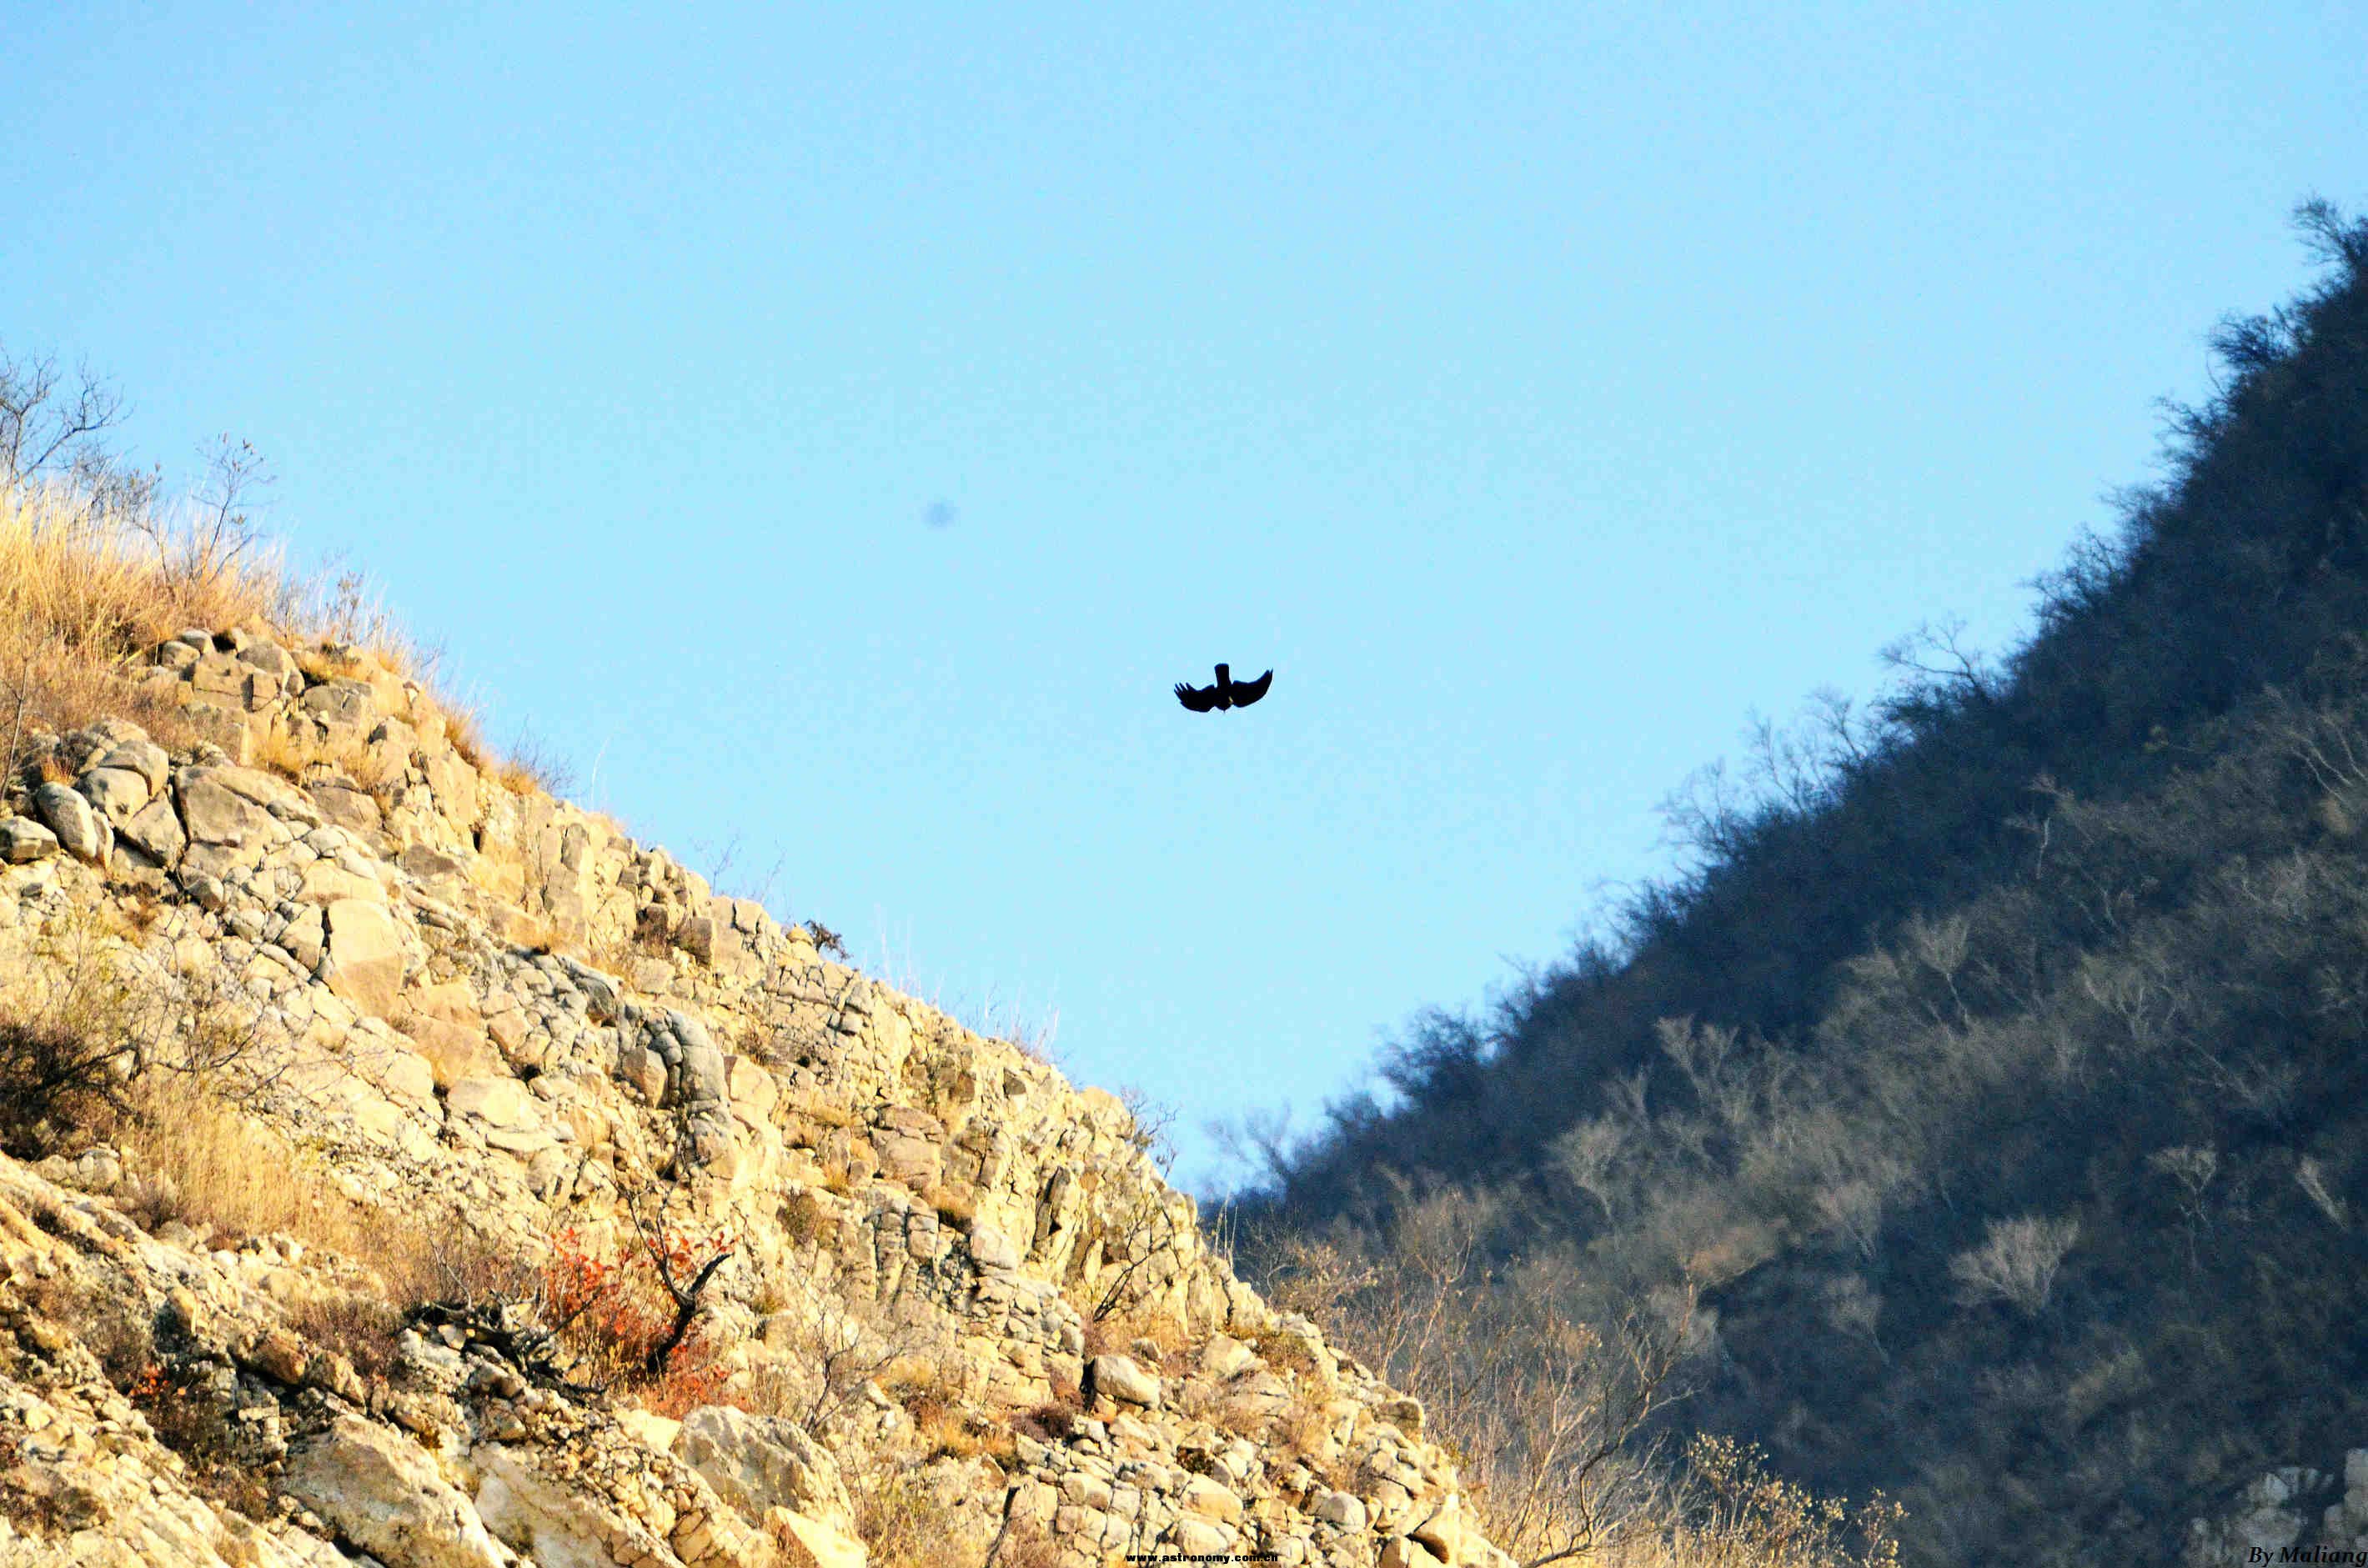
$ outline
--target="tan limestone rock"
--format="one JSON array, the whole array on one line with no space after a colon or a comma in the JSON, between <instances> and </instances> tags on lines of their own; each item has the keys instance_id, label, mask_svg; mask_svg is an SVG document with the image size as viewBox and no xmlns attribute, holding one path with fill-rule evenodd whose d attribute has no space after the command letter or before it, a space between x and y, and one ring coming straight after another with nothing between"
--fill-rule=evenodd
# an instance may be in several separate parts
<instances>
[{"instance_id":1,"label":"tan limestone rock","mask_svg":"<svg viewBox=\"0 0 2368 1568\"><path fill-rule=\"evenodd\" d=\"M766 1528L781 1549L783 1568L869 1568L868 1552L860 1542L830 1526L784 1509L769 1509L764 1521Z\"/></svg>"},{"instance_id":2,"label":"tan limestone rock","mask_svg":"<svg viewBox=\"0 0 2368 1568\"><path fill-rule=\"evenodd\" d=\"M318 859L302 868L301 887L296 896L300 902L325 905L347 898L384 903L387 890L377 879L359 873L331 859Z\"/></svg>"},{"instance_id":3,"label":"tan limestone rock","mask_svg":"<svg viewBox=\"0 0 2368 1568\"><path fill-rule=\"evenodd\" d=\"M340 1536L388 1563L411 1568L505 1568L503 1558L471 1500L445 1481L432 1458L408 1438L373 1422L340 1413L326 1432L292 1449L279 1485L334 1527Z\"/></svg>"},{"instance_id":4,"label":"tan limestone rock","mask_svg":"<svg viewBox=\"0 0 2368 1568\"><path fill-rule=\"evenodd\" d=\"M405 971L405 957L397 925L383 906L365 900L340 899L326 905L328 969L326 983L331 992L372 1017L385 1017L393 1011Z\"/></svg>"},{"instance_id":5,"label":"tan limestone rock","mask_svg":"<svg viewBox=\"0 0 2368 1568\"><path fill-rule=\"evenodd\" d=\"M472 1117L495 1127L522 1131L539 1128L542 1119L526 1085L514 1078L504 1076L467 1077L453 1084L447 1094L448 1112L452 1115Z\"/></svg>"},{"instance_id":6,"label":"tan limestone rock","mask_svg":"<svg viewBox=\"0 0 2368 1568\"><path fill-rule=\"evenodd\" d=\"M1087 1390L1095 1402L1110 1399L1147 1408L1156 1408L1160 1403L1160 1379L1139 1366L1132 1358L1121 1355L1094 1356L1087 1367Z\"/></svg>"},{"instance_id":7,"label":"tan limestone rock","mask_svg":"<svg viewBox=\"0 0 2368 1568\"><path fill-rule=\"evenodd\" d=\"M487 1528L539 1568L622 1568L631 1564L665 1562L671 1553L651 1530L597 1496L572 1490L536 1470L517 1454L496 1444L481 1445L472 1455L481 1469L474 1504Z\"/></svg>"},{"instance_id":8,"label":"tan limestone rock","mask_svg":"<svg viewBox=\"0 0 2368 1568\"><path fill-rule=\"evenodd\" d=\"M725 1503L751 1519L766 1517L769 1509L783 1508L848 1533L855 1529L853 1506L831 1455L790 1420L752 1415L728 1406L705 1406L689 1413L682 1424L675 1448Z\"/></svg>"},{"instance_id":9,"label":"tan limestone rock","mask_svg":"<svg viewBox=\"0 0 2368 1568\"><path fill-rule=\"evenodd\" d=\"M1379 1568L1446 1568L1441 1561L1417 1540L1408 1537L1396 1537L1385 1542L1379 1558Z\"/></svg>"},{"instance_id":10,"label":"tan limestone rock","mask_svg":"<svg viewBox=\"0 0 2368 1568\"><path fill-rule=\"evenodd\" d=\"M503 1062L484 1035L438 1018L413 1014L400 1019L397 1026L414 1043L433 1072L436 1085L449 1089L462 1079L497 1077L503 1071Z\"/></svg>"}]
</instances>

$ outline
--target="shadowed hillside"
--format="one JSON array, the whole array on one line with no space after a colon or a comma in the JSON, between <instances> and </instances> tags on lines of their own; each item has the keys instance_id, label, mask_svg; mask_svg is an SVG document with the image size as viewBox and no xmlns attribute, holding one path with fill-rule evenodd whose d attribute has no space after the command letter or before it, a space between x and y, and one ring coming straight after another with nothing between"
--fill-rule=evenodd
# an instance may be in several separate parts
<instances>
[{"instance_id":1,"label":"shadowed hillside","mask_svg":"<svg viewBox=\"0 0 2368 1568\"><path fill-rule=\"evenodd\" d=\"M1283 1289L1310 1259L1387 1258L1415 1219L1456 1205L1479 1214L1495 1282L1600 1324L1689 1281L1701 1289L1684 1386L1643 1431L1732 1433L1766 1445L1779 1470L1820 1489L1900 1496L1912 1562L2078 1562L2100 1549L2169 1553L2267 1469L2334 1463L2368 1432L2368 230L2314 202L2298 218L2325 280L2289 306L2218 328L2219 395L2171 414L2165 478L2123 495L2119 537L2084 540L2041 585L2036 632L1995 661L1930 630L1888 651L1898 679L1871 713L1828 700L1794 729L1762 728L1742 775L1701 774L1667 808L1688 868L1624 903L1612 939L1588 944L1481 1015L1427 1014L1384 1056L1389 1098L1354 1097L1296 1149L1269 1142L1269 1185L1242 1207L1268 1282ZM1383 1370L1418 1392L1453 1374L1401 1358Z\"/></svg>"}]
</instances>

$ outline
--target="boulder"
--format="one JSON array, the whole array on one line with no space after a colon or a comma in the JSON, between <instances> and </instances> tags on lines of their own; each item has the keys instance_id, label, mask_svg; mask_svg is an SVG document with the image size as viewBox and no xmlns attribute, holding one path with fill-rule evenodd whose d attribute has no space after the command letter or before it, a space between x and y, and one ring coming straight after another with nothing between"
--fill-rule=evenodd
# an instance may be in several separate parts
<instances>
[{"instance_id":1,"label":"boulder","mask_svg":"<svg viewBox=\"0 0 2368 1568\"><path fill-rule=\"evenodd\" d=\"M11 864L23 864L54 856L60 846L57 835L38 822L25 816L12 816L0 821L0 858Z\"/></svg>"},{"instance_id":2,"label":"boulder","mask_svg":"<svg viewBox=\"0 0 2368 1568\"><path fill-rule=\"evenodd\" d=\"M969 1233L969 1244L973 1259L982 1270L1007 1272L1018 1269L1020 1259L1019 1250L1015 1244L1000 1231L984 1224L973 1224Z\"/></svg>"},{"instance_id":3,"label":"boulder","mask_svg":"<svg viewBox=\"0 0 2368 1568\"><path fill-rule=\"evenodd\" d=\"M324 858L306 863L302 871L302 883L296 897L301 902L325 905L347 898L383 903L387 895L383 885L372 877L357 872L335 859Z\"/></svg>"},{"instance_id":4,"label":"boulder","mask_svg":"<svg viewBox=\"0 0 2368 1568\"><path fill-rule=\"evenodd\" d=\"M1107 1354L1093 1358L1087 1368L1085 1392L1089 1407L1100 1399L1108 1398L1149 1408L1158 1408L1161 1390L1159 1378L1140 1367L1131 1357Z\"/></svg>"},{"instance_id":5,"label":"boulder","mask_svg":"<svg viewBox=\"0 0 2368 1568\"><path fill-rule=\"evenodd\" d=\"M941 1152L938 1145L919 1138L890 1134L875 1139L883 1177L922 1190L937 1184L941 1178Z\"/></svg>"},{"instance_id":6,"label":"boulder","mask_svg":"<svg viewBox=\"0 0 2368 1568\"><path fill-rule=\"evenodd\" d=\"M1451 1494L1438 1503L1429 1516L1408 1529L1407 1535L1445 1563L1462 1563L1472 1561L1476 1554L1476 1544L1486 1544L1463 1515L1458 1497Z\"/></svg>"},{"instance_id":7,"label":"boulder","mask_svg":"<svg viewBox=\"0 0 2368 1568\"><path fill-rule=\"evenodd\" d=\"M1257 1363L1257 1356L1248 1346L1227 1335L1221 1334L1212 1336L1201 1356L1201 1369L1209 1376L1221 1381L1234 1378Z\"/></svg>"},{"instance_id":8,"label":"boulder","mask_svg":"<svg viewBox=\"0 0 2368 1568\"><path fill-rule=\"evenodd\" d=\"M310 783L306 790L326 822L365 835L375 835L384 826L383 812L374 797L359 788L339 780L326 779Z\"/></svg>"},{"instance_id":9,"label":"boulder","mask_svg":"<svg viewBox=\"0 0 2368 1568\"><path fill-rule=\"evenodd\" d=\"M1178 1495L1178 1501L1184 1508L1205 1517L1230 1525L1239 1525L1243 1517L1243 1504L1234 1492L1204 1476L1194 1475L1188 1478Z\"/></svg>"},{"instance_id":10,"label":"boulder","mask_svg":"<svg viewBox=\"0 0 2368 1568\"><path fill-rule=\"evenodd\" d=\"M243 846L252 842L273 842L284 835L267 811L245 793L233 789L223 777L230 769L184 769L174 780L188 838L196 843Z\"/></svg>"},{"instance_id":11,"label":"boulder","mask_svg":"<svg viewBox=\"0 0 2368 1568\"><path fill-rule=\"evenodd\" d=\"M868 1551L860 1542L830 1525L783 1509L769 1510L763 1524L780 1550L783 1568L869 1568Z\"/></svg>"},{"instance_id":12,"label":"boulder","mask_svg":"<svg viewBox=\"0 0 2368 1568\"><path fill-rule=\"evenodd\" d=\"M573 1491L536 1471L514 1452L488 1443L476 1449L472 1457L481 1467L475 1504L488 1528L539 1568L616 1568L620 1565L669 1561L665 1544L643 1526L603 1505L597 1495Z\"/></svg>"},{"instance_id":13,"label":"boulder","mask_svg":"<svg viewBox=\"0 0 2368 1568\"><path fill-rule=\"evenodd\" d=\"M432 1069L436 1084L449 1089L462 1079L498 1077L504 1071L503 1062L484 1034L435 1017L414 1014L404 1017L397 1026L415 1044Z\"/></svg>"},{"instance_id":14,"label":"boulder","mask_svg":"<svg viewBox=\"0 0 2368 1568\"><path fill-rule=\"evenodd\" d=\"M416 1014L473 1031L483 1030L484 1024L473 990L465 981L450 981L419 988L410 999L411 1007Z\"/></svg>"},{"instance_id":15,"label":"boulder","mask_svg":"<svg viewBox=\"0 0 2368 1568\"><path fill-rule=\"evenodd\" d=\"M312 907L284 926L277 940L309 973L317 970L325 950L325 923L321 910Z\"/></svg>"},{"instance_id":16,"label":"boulder","mask_svg":"<svg viewBox=\"0 0 2368 1568\"><path fill-rule=\"evenodd\" d=\"M111 822L121 824L148 804L154 792L143 776L132 770L101 767L84 775L77 782L77 790Z\"/></svg>"},{"instance_id":17,"label":"boulder","mask_svg":"<svg viewBox=\"0 0 2368 1568\"><path fill-rule=\"evenodd\" d=\"M44 783L34 793L34 806L41 820L55 835L59 844L69 853L88 862L101 859L110 845L112 835L85 796L58 783Z\"/></svg>"},{"instance_id":18,"label":"boulder","mask_svg":"<svg viewBox=\"0 0 2368 1568\"><path fill-rule=\"evenodd\" d=\"M283 685L290 684L290 677L299 677L300 672L295 660L286 650L276 643L266 641L250 642L237 651L238 661L279 678Z\"/></svg>"},{"instance_id":19,"label":"boulder","mask_svg":"<svg viewBox=\"0 0 2368 1568\"><path fill-rule=\"evenodd\" d=\"M424 770L439 812L449 820L464 828L474 825L482 815L479 778L475 770L456 752L448 748L432 752L424 761Z\"/></svg>"},{"instance_id":20,"label":"boulder","mask_svg":"<svg viewBox=\"0 0 2368 1568\"><path fill-rule=\"evenodd\" d=\"M159 795L120 826L120 836L163 865L170 866L176 862L188 842L170 797Z\"/></svg>"},{"instance_id":21,"label":"boulder","mask_svg":"<svg viewBox=\"0 0 2368 1568\"><path fill-rule=\"evenodd\" d=\"M669 1009L665 1014L665 1031L677 1049L669 1064L675 1069L671 1074L675 1103L689 1108L719 1104L727 1100L729 1080L725 1056L714 1044L701 1023L682 1012ZM666 1044L660 1043L660 1052L666 1054Z\"/></svg>"},{"instance_id":22,"label":"boulder","mask_svg":"<svg viewBox=\"0 0 2368 1568\"><path fill-rule=\"evenodd\" d=\"M763 1520L770 1509L782 1508L851 1534L855 1528L853 1507L832 1456L794 1424L782 1418L757 1415L728 1406L705 1406L687 1414L674 1445L680 1457L700 1473L722 1500L750 1520Z\"/></svg>"},{"instance_id":23,"label":"boulder","mask_svg":"<svg viewBox=\"0 0 2368 1568\"><path fill-rule=\"evenodd\" d=\"M507 1076L481 1076L463 1079L451 1085L447 1098L449 1115L472 1117L494 1127L515 1131L526 1131L540 1128L543 1120L524 1084Z\"/></svg>"},{"instance_id":24,"label":"boulder","mask_svg":"<svg viewBox=\"0 0 2368 1568\"><path fill-rule=\"evenodd\" d=\"M365 731L376 725L378 715L372 700L372 687L365 681L341 678L309 687L299 700L302 708L333 728L348 728Z\"/></svg>"},{"instance_id":25,"label":"boulder","mask_svg":"<svg viewBox=\"0 0 2368 1568\"><path fill-rule=\"evenodd\" d=\"M616 1074L647 1104L655 1106L663 1101L667 1079L667 1067L663 1056L635 1031L628 1031L619 1042Z\"/></svg>"},{"instance_id":26,"label":"boulder","mask_svg":"<svg viewBox=\"0 0 2368 1568\"><path fill-rule=\"evenodd\" d=\"M1385 1542L1379 1558L1379 1568L1446 1568L1440 1560L1423 1545L1411 1538L1398 1537Z\"/></svg>"},{"instance_id":27,"label":"boulder","mask_svg":"<svg viewBox=\"0 0 2368 1568\"><path fill-rule=\"evenodd\" d=\"M467 876L467 865L458 858L421 844L414 844L404 850L398 862L403 870L423 882L457 882Z\"/></svg>"},{"instance_id":28,"label":"boulder","mask_svg":"<svg viewBox=\"0 0 2368 1568\"><path fill-rule=\"evenodd\" d=\"M164 788L169 778L171 768L168 756L162 747L150 741L136 739L123 742L104 755L97 763L100 767L128 769L140 775L145 782L152 796Z\"/></svg>"},{"instance_id":29,"label":"boulder","mask_svg":"<svg viewBox=\"0 0 2368 1568\"><path fill-rule=\"evenodd\" d=\"M397 924L381 904L347 898L327 905L327 971L324 978L330 991L372 1017L384 1017L392 1012L404 975L405 959Z\"/></svg>"},{"instance_id":30,"label":"boulder","mask_svg":"<svg viewBox=\"0 0 2368 1568\"><path fill-rule=\"evenodd\" d=\"M394 1568L505 1568L505 1559L470 1499L445 1481L433 1460L412 1440L383 1426L340 1413L325 1432L292 1450L278 1486L329 1523L340 1537Z\"/></svg>"},{"instance_id":31,"label":"boulder","mask_svg":"<svg viewBox=\"0 0 2368 1568\"><path fill-rule=\"evenodd\" d=\"M1187 1515L1177 1519L1167 1540L1169 1546L1186 1558L1222 1559L1228 1555L1234 1538L1224 1529L1201 1518Z\"/></svg>"}]
</instances>

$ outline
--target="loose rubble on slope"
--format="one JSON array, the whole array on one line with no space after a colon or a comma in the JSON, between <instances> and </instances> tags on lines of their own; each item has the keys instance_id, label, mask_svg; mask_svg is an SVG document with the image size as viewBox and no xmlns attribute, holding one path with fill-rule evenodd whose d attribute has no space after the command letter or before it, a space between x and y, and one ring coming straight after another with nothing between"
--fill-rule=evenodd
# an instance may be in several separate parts
<instances>
[{"instance_id":1,"label":"loose rubble on slope","mask_svg":"<svg viewBox=\"0 0 2368 1568\"><path fill-rule=\"evenodd\" d=\"M380 1366L323 1339L318 1324L367 1318L388 1287L366 1264L287 1234L221 1235L182 1221L133 1149L100 1142L0 1170L0 1565L96 1564L845 1568L868 1562L861 1515L885 1496L926 1525L935 1562L1081 1564L1146 1557L1267 1553L1284 1564L1500 1568L1418 1406L1240 1283L1200 1237L1190 1199L1166 1187L1123 1105L825 956L811 938L589 814L474 760L422 689L355 648L287 645L255 627L184 633L141 676L187 701L212 741L175 755L118 720L39 743L42 782L13 792L0 838L0 1001L91 987L233 1057L256 1138L431 1252L467 1231L529 1258L636 1257L644 1233L730 1239L697 1301L706 1401L663 1413L586 1387L518 1295L410 1303Z\"/></svg>"}]
</instances>

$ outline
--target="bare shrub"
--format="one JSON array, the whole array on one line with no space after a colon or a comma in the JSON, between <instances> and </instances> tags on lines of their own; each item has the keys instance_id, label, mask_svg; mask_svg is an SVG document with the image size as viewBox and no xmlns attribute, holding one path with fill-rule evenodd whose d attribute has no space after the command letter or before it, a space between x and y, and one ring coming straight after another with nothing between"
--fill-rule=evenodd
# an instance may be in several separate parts
<instances>
[{"instance_id":1,"label":"bare shrub","mask_svg":"<svg viewBox=\"0 0 2368 1568\"><path fill-rule=\"evenodd\" d=\"M2297 1183L2319 1211L2340 1229L2348 1229L2348 1205L2329 1188L2324 1168L2317 1158L2304 1155L2298 1162L2294 1176Z\"/></svg>"},{"instance_id":2,"label":"bare shrub","mask_svg":"<svg viewBox=\"0 0 2368 1568\"><path fill-rule=\"evenodd\" d=\"M1573 1187L1596 1201L1607 1224L1616 1222L1619 1206L1624 1198L1626 1185L1623 1176L1630 1152L1627 1131L1609 1116L1582 1120L1557 1137L1550 1147L1553 1169Z\"/></svg>"},{"instance_id":3,"label":"bare shrub","mask_svg":"<svg viewBox=\"0 0 2368 1568\"><path fill-rule=\"evenodd\" d=\"M78 1131L87 1131L130 1113L129 1086L168 1058L176 1019L165 995L133 974L134 951L108 930L100 911L84 910L44 926L36 936L28 972L0 1006L0 1140L19 1155L40 1158Z\"/></svg>"},{"instance_id":4,"label":"bare shrub","mask_svg":"<svg viewBox=\"0 0 2368 1568\"><path fill-rule=\"evenodd\" d=\"M858 1536L875 1562L900 1564L900 1568L974 1568L974 1551L957 1537L951 1507L908 1466L876 1463L850 1478Z\"/></svg>"},{"instance_id":5,"label":"bare shrub","mask_svg":"<svg viewBox=\"0 0 2368 1568\"><path fill-rule=\"evenodd\" d=\"M1987 1223L1985 1243L1952 1258L1949 1270L1958 1284L1960 1299L1970 1305L2000 1300L2034 1317L2044 1310L2063 1258L2079 1238L2079 1222L2070 1217L2055 1220L2029 1216Z\"/></svg>"},{"instance_id":6,"label":"bare shrub","mask_svg":"<svg viewBox=\"0 0 2368 1568\"><path fill-rule=\"evenodd\" d=\"M1761 1452L1721 1435L1700 1435L1689 1445L1682 1518L1645 1556L1658 1558L1671 1568L1896 1568L1899 1547L1895 1533L1905 1511L1877 1495L1853 1516L1839 1500L1822 1498L1767 1472Z\"/></svg>"},{"instance_id":7,"label":"bare shrub","mask_svg":"<svg viewBox=\"0 0 2368 1568\"><path fill-rule=\"evenodd\" d=\"M130 514L96 505L90 494L60 483L0 484L0 709L15 744L6 761L13 778L24 763L23 737L33 728L66 731L111 714L132 718L167 744L186 744L196 735L178 713L178 698L129 679L144 653L185 626L227 627L257 619L272 606L279 582L276 562L244 550L212 555L148 511Z\"/></svg>"},{"instance_id":8,"label":"bare shrub","mask_svg":"<svg viewBox=\"0 0 2368 1568\"><path fill-rule=\"evenodd\" d=\"M133 1403L142 1412L159 1442L182 1459L191 1488L220 1506L260 1522L275 1518L275 1492L220 1398L208 1388L168 1380L158 1368L131 1391Z\"/></svg>"},{"instance_id":9,"label":"bare shrub","mask_svg":"<svg viewBox=\"0 0 2368 1568\"><path fill-rule=\"evenodd\" d=\"M575 778L574 768L529 730L522 727L504 759L496 764L494 771L496 781L512 793L525 795L539 791L557 798L572 786Z\"/></svg>"},{"instance_id":10,"label":"bare shrub","mask_svg":"<svg viewBox=\"0 0 2368 1568\"><path fill-rule=\"evenodd\" d=\"M2147 1157L2148 1166L2169 1178L2179 1187L2182 1224L2191 1266L2196 1264L2199 1233L2210 1228L2204 1206L2205 1194L2218 1174L2220 1163L2216 1151L2209 1146L2179 1145L2163 1149Z\"/></svg>"},{"instance_id":11,"label":"bare shrub","mask_svg":"<svg viewBox=\"0 0 2368 1568\"><path fill-rule=\"evenodd\" d=\"M1672 1394L1675 1369L1697 1344L1696 1305L1689 1288L1603 1322L1588 1322L1565 1302L1566 1281L1585 1272L1563 1251L1526 1260L1504 1248L1502 1200L1448 1187L1419 1195L1402 1184L1385 1233L1372 1237L1341 1227L1321 1241L1299 1235L1256 1239L1270 1301L1315 1318L1331 1343L1370 1357L1382 1376L1422 1402L1428 1433L1452 1448L1488 1537L1526 1563L1554 1562L1610 1550L1652 1522L1655 1484L1645 1431L1654 1411ZM1305 1452L1320 1455L1326 1444L1320 1420L1308 1418L1292 1438ZM1289 1339L1259 1342L1270 1364L1290 1365Z\"/></svg>"},{"instance_id":12,"label":"bare shrub","mask_svg":"<svg viewBox=\"0 0 2368 1568\"><path fill-rule=\"evenodd\" d=\"M825 1283L799 1273L791 1278L791 1302L780 1312L789 1342L778 1351L780 1358L751 1391L751 1407L791 1420L811 1435L822 1436L841 1415L861 1400L865 1387L915 1346L915 1337L907 1326L892 1322L870 1303L856 1304Z\"/></svg>"}]
</instances>

